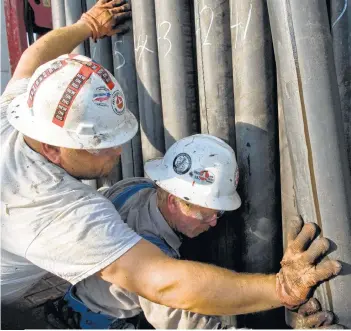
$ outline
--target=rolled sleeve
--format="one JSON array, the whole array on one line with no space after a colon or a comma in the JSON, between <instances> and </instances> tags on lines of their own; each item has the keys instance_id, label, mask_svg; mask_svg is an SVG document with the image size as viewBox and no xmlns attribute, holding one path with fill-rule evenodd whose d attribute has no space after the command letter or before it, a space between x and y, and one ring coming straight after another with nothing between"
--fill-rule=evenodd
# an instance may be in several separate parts
<instances>
[{"instance_id":1,"label":"rolled sleeve","mask_svg":"<svg viewBox=\"0 0 351 331\"><path fill-rule=\"evenodd\" d=\"M52 216L52 220L40 231L29 246L26 253L26 258L33 263L46 270L74 284L105 268L124 254L138 242L141 238L121 220L120 216L111 203L106 199L101 196L97 195L83 198L70 204L56 209Z\"/></svg>"}]
</instances>

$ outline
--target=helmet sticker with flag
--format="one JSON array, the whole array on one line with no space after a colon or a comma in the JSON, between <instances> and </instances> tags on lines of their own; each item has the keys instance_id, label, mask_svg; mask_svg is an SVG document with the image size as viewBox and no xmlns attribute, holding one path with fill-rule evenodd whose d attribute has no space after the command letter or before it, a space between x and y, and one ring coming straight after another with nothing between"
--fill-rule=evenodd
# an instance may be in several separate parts
<instances>
[{"instance_id":1,"label":"helmet sticker with flag","mask_svg":"<svg viewBox=\"0 0 351 331\"><path fill-rule=\"evenodd\" d=\"M187 173L190 169L192 164L191 157L186 153L179 153L174 159L173 164L173 168L175 172L179 175L182 175Z\"/></svg>"},{"instance_id":2,"label":"helmet sticker with flag","mask_svg":"<svg viewBox=\"0 0 351 331\"><path fill-rule=\"evenodd\" d=\"M120 115L124 113L125 107L125 102L123 94L120 90L117 90L113 93L112 98L112 107L114 112L118 115Z\"/></svg>"},{"instance_id":3,"label":"helmet sticker with flag","mask_svg":"<svg viewBox=\"0 0 351 331\"><path fill-rule=\"evenodd\" d=\"M102 87L98 87L93 95L93 100L92 100L95 104L99 106L106 107L108 106L108 101L110 100L111 94L108 88L101 86Z\"/></svg>"},{"instance_id":4,"label":"helmet sticker with flag","mask_svg":"<svg viewBox=\"0 0 351 331\"><path fill-rule=\"evenodd\" d=\"M214 183L215 179L215 178L214 174L207 170L203 169L197 169L189 173L189 174L193 179L195 183L203 185L209 185Z\"/></svg>"}]
</instances>

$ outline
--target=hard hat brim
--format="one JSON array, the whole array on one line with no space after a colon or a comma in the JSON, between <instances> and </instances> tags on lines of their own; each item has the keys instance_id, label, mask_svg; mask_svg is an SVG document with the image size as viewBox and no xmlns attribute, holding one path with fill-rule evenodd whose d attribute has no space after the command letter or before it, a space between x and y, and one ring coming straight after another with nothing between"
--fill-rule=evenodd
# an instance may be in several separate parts
<instances>
[{"instance_id":1,"label":"hard hat brim","mask_svg":"<svg viewBox=\"0 0 351 331\"><path fill-rule=\"evenodd\" d=\"M232 196L209 197L205 202L203 195L203 188L199 185L192 186L191 179L187 180L183 180L178 177L170 176L171 170L163 164L163 158L149 160L145 163L144 168L145 174L154 181L156 185L168 192L184 200L193 204L212 209L229 211L238 209L241 205L241 199L236 190ZM191 199L185 199L187 195L191 196ZM192 194L188 194L190 189Z\"/></svg>"},{"instance_id":2,"label":"hard hat brim","mask_svg":"<svg viewBox=\"0 0 351 331\"><path fill-rule=\"evenodd\" d=\"M73 131L69 131L56 125L51 125L48 127L47 122L42 121L32 116L32 109L27 104L27 95L25 93L16 97L10 104L7 111L7 117L10 123L13 127L24 135L41 142L56 146L77 149L103 149L122 145L132 139L138 131L138 123L134 115L127 109L124 114L125 120L111 133L103 133L80 135Z\"/></svg>"}]
</instances>

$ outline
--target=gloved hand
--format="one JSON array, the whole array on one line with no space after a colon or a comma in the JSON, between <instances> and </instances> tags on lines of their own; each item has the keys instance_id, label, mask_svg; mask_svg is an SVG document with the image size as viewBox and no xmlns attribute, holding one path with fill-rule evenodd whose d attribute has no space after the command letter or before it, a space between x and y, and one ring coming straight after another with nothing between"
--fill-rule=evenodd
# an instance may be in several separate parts
<instances>
[{"instance_id":1,"label":"gloved hand","mask_svg":"<svg viewBox=\"0 0 351 331\"><path fill-rule=\"evenodd\" d=\"M318 229L316 224L310 223L303 224L303 220L294 220L290 222L290 227L288 233L288 246L281 262L281 268L276 278L276 288L279 299L287 308L293 309L307 301L313 287L318 283L338 274L341 269L341 264L335 260L325 260L315 265L316 261L326 254L330 245L328 240L322 237L314 240Z\"/></svg>"},{"instance_id":2,"label":"gloved hand","mask_svg":"<svg viewBox=\"0 0 351 331\"><path fill-rule=\"evenodd\" d=\"M322 311L321 306L318 300L312 297L308 302L300 306L297 312L290 312L287 316L287 324L295 329L309 329L313 328L322 329L345 329L342 325L337 324L333 324L334 318L334 314L329 311Z\"/></svg>"},{"instance_id":3,"label":"gloved hand","mask_svg":"<svg viewBox=\"0 0 351 331\"><path fill-rule=\"evenodd\" d=\"M96 43L96 39L102 38L106 36L111 36L117 33L123 33L127 31L128 27L121 25L119 25L132 17L130 5L126 4L126 0L99 0L90 10L82 15L81 20L87 23L90 28L92 32L92 38Z\"/></svg>"}]
</instances>

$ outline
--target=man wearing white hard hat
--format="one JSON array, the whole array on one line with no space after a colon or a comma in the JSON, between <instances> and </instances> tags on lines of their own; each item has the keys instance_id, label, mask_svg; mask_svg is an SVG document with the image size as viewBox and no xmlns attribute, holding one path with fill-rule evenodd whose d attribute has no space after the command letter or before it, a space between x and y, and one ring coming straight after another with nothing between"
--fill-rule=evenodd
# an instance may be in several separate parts
<instances>
[{"instance_id":1,"label":"man wearing white hard hat","mask_svg":"<svg viewBox=\"0 0 351 331\"><path fill-rule=\"evenodd\" d=\"M221 140L210 135L198 134L178 141L169 149L163 158L147 161L144 167L147 178L124 179L102 193L112 201L121 216L133 230L145 239L156 245L168 255L174 258L180 258L181 235L193 238L215 226L219 217L226 211L237 209L242 204L236 189L239 177L235 154L231 147ZM79 327L84 328L95 323L94 328L107 328L115 318L125 319L138 315L143 311L146 318L154 328L169 329L191 329L196 328L207 329L220 328L222 324L220 318L201 315L183 310L178 310L154 303L142 297L129 292L94 275L80 282L68 291L64 298L64 303L58 304L56 309L52 309L52 314L58 318L67 322L77 311L81 315ZM68 307L72 309L72 314L64 316L62 309L69 310ZM100 312L99 321L94 313Z\"/></svg>"},{"instance_id":2,"label":"man wearing white hard hat","mask_svg":"<svg viewBox=\"0 0 351 331\"><path fill-rule=\"evenodd\" d=\"M239 178L239 173L234 151L230 146L220 139L206 134L197 134L180 140L170 147L164 157L146 162L144 168L147 178L134 178L122 180L103 192L111 201L127 224L141 236L156 245L170 257L180 258L180 247L182 243L182 236L193 238L215 226L224 212L240 208L241 200L236 190ZM220 317L203 315L158 304L105 281L94 275L80 282L69 290L61 301L55 304L47 303L47 315L68 325L75 320L79 321L76 326L80 328L107 328L113 326L126 327L130 328L138 324L138 315L142 312L147 321L156 329L217 329L229 326ZM319 315L311 317L313 311L311 311L309 324L301 313L298 318L311 328L321 322ZM305 308L317 303L309 302Z\"/></svg>"},{"instance_id":3,"label":"man wearing white hard hat","mask_svg":"<svg viewBox=\"0 0 351 331\"><path fill-rule=\"evenodd\" d=\"M123 221L112 203L100 193L81 183L78 179L95 178L106 175L113 168L119 157L122 144L131 139L137 130L137 122L128 109L124 94L115 78L105 69L86 57L67 55L78 45L91 36L94 40L126 30L120 23L131 17L130 6L122 0L99 0L76 24L55 30L43 36L23 53L11 80L1 98L1 203L1 294L3 303L10 303L19 298L49 271L74 285L96 274L104 280L159 304L205 314L227 315L265 310L284 305L290 307L300 305L306 301L314 285L338 273L341 267L337 261L329 260L315 265L317 257L324 255L328 247L327 239L316 239L317 244L306 250L306 244L315 239L316 225L308 224L296 232L283 260L282 267L277 275L257 275L235 274L231 271L199 263L179 260L171 258L150 242L142 238ZM181 156L173 163L181 177L189 160ZM199 176L193 168L194 181Z\"/></svg>"}]
</instances>

